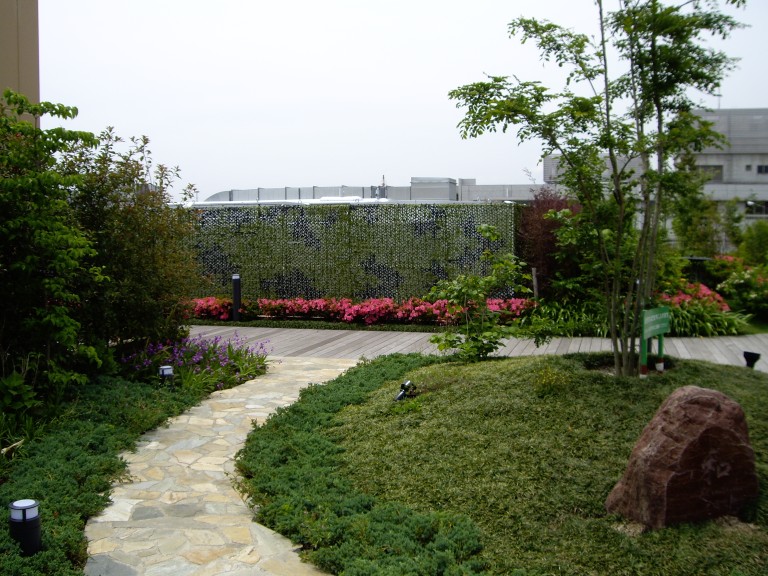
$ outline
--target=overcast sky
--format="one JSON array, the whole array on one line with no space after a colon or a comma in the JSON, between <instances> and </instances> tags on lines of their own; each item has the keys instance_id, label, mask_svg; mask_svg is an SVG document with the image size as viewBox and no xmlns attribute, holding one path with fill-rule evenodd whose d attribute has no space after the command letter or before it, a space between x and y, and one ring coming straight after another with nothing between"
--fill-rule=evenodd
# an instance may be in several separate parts
<instances>
[{"instance_id":1,"label":"overcast sky","mask_svg":"<svg viewBox=\"0 0 768 576\"><path fill-rule=\"evenodd\" d=\"M593 0L269 0L39 0L41 99L79 107L79 117L65 126L97 133L112 125L121 137L148 135L156 162L182 168L181 185L196 184L201 201L217 191L258 187L376 185L384 174L388 185L408 185L412 176L476 178L478 184L528 184L527 170L541 183L538 145L518 146L514 134L489 134L473 140L462 140L456 127L463 114L446 95L456 87L484 79L484 74L515 75L524 80L552 81L551 68L543 66L533 45L523 46L507 35L507 23L519 16L545 18L583 32L592 32L596 18ZM764 61L768 35L768 1L750 0L746 9L728 11L752 27L737 31L722 48L742 61L723 86L721 97L701 101L708 108L768 107L768 80Z\"/></svg>"}]
</instances>

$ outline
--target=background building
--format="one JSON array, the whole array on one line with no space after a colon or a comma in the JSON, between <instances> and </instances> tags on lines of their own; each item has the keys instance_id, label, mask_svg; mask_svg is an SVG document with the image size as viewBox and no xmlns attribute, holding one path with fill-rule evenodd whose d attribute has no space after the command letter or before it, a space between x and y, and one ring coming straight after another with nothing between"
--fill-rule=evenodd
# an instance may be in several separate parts
<instances>
[{"instance_id":1,"label":"background building","mask_svg":"<svg viewBox=\"0 0 768 576\"><path fill-rule=\"evenodd\" d=\"M24 95L33 103L40 103L39 58L38 5L37 0L0 0L0 94L8 88Z\"/></svg>"},{"instance_id":2,"label":"background building","mask_svg":"<svg viewBox=\"0 0 768 576\"><path fill-rule=\"evenodd\" d=\"M701 117L714 123L714 128L726 136L728 143L721 148L707 148L696 155L696 165L711 176L704 188L705 195L718 202L740 199L748 219L768 217L768 108L762 109L722 109L714 111L696 111ZM368 202L372 201L441 203L462 202L529 202L542 184L509 184L489 185L477 184L475 179L456 179L444 177L412 177L410 186L363 186L259 188L219 192L207 198L204 203L239 202ZM544 186L554 189L558 189L559 156L553 155L543 159ZM640 169L639 160L633 162L635 169ZM606 166L606 178L610 175Z\"/></svg>"},{"instance_id":3,"label":"background building","mask_svg":"<svg viewBox=\"0 0 768 576\"><path fill-rule=\"evenodd\" d=\"M768 213L768 108L763 109L724 109L708 111L698 111L699 115L706 120L714 123L714 128L727 137L727 143L722 149L708 148L697 154L696 165L710 174L710 180L705 186L705 193L715 201L722 202L737 199L744 201L747 217L765 217Z\"/></svg>"}]
</instances>

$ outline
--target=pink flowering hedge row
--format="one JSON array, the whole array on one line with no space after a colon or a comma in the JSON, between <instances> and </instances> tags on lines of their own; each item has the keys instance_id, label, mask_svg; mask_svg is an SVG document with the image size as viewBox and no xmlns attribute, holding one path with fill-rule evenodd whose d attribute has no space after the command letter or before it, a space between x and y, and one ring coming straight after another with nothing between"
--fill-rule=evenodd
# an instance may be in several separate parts
<instances>
[{"instance_id":1,"label":"pink flowering hedge row","mask_svg":"<svg viewBox=\"0 0 768 576\"><path fill-rule=\"evenodd\" d=\"M379 324L398 324L453 325L460 324L464 310L443 300L431 302L418 298L398 302L390 298L378 298L357 302L347 298L321 298L317 299L292 298L288 299L260 299L242 302L239 320L278 319L318 320L370 325ZM671 307L671 326L673 334L683 336L707 336L738 333L745 321L742 315L731 313L728 304L721 295L702 284L690 283L683 286L673 294L657 294L656 304ZM207 297L192 301L194 319L226 321L232 318L232 300L227 298ZM534 301L523 299L488 299L487 304L490 310L500 312L502 321L511 322L517 319L527 310L533 311L537 306ZM548 309L552 308L553 303L549 303Z\"/></svg>"},{"instance_id":2,"label":"pink flowering hedge row","mask_svg":"<svg viewBox=\"0 0 768 576\"><path fill-rule=\"evenodd\" d=\"M459 321L463 310L450 304L445 300L430 302L417 298L413 298L400 302L387 298L370 299L359 302L346 298L325 298L315 299L291 298L289 299L258 299L254 301L245 301L241 304L240 319L246 321L260 318L277 319L317 319L370 325L380 323L425 324L450 325ZM229 320L232 316L232 299L207 297L193 300L193 315L196 319L219 320ZM490 310L500 312L503 318L509 320L516 318L530 305L530 301L523 299L489 299L487 303Z\"/></svg>"}]
</instances>

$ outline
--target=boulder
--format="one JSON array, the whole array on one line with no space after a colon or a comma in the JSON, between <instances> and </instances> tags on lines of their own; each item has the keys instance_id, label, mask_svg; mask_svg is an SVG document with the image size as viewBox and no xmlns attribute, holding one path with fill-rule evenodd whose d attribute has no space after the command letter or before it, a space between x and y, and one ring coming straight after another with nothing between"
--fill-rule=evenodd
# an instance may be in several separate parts
<instances>
[{"instance_id":1,"label":"boulder","mask_svg":"<svg viewBox=\"0 0 768 576\"><path fill-rule=\"evenodd\" d=\"M738 515L748 503L758 497L758 483L754 461L754 453L749 442L747 423L741 406L720 392L693 386L688 386L676 390L666 399L644 431L633 449L626 471L606 500L606 509L654 529L685 522L695 522L726 515Z\"/></svg>"}]
</instances>

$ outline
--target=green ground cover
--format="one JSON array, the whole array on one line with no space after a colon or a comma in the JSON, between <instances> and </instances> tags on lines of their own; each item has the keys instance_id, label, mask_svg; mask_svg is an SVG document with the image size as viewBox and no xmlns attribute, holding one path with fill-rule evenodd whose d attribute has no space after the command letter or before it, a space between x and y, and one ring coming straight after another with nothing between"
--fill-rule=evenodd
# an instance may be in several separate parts
<instances>
[{"instance_id":1,"label":"green ground cover","mask_svg":"<svg viewBox=\"0 0 768 576\"><path fill-rule=\"evenodd\" d=\"M621 518L604 512L604 500L624 470L632 446L665 397L677 387L695 383L720 390L739 402L747 415L761 486L768 486L768 375L746 369L675 360L673 369L644 380L615 378L602 369L609 357L583 356L498 359L474 364L452 364L422 357L387 357L359 366L328 385L309 388L298 402L253 431L238 461L244 488L259 506L258 518L302 544L308 558L327 570L349 574L504 574L763 575L768 573L768 501L764 488L760 500L739 520L729 519L635 534ZM401 402L392 402L404 377L414 382L418 394Z\"/></svg>"},{"instance_id":2,"label":"green ground cover","mask_svg":"<svg viewBox=\"0 0 768 576\"><path fill-rule=\"evenodd\" d=\"M0 574L24 576L45 575L66 576L80 574L87 559L87 544L83 532L87 518L97 514L109 504L110 484L125 474L125 463L118 455L123 451L132 449L140 435L197 404L206 394L203 390L179 387L172 389L145 382L130 381L115 377L101 377L89 383L80 390L78 396L63 406L59 417L44 426L40 424L34 437L23 444L13 461L4 460L0 473L0 502L6 503L25 498L37 499L40 503L42 534L42 550L31 557L22 557L16 543L10 537L7 523L0 524Z\"/></svg>"},{"instance_id":3,"label":"green ground cover","mask_svg":"<svg viewBox=\"0 0 768 576\"><path fill-rule=\"evenodd\" d=\"M81 574L87 559L87 543L83 533L87 520L109 506L111 485L126 475L126 465L119 453L132 449L140 435L163 424L171 417L183 413L217 389L229 388L264 373L267 365L264 344L248 345L236 338L228 342L190 338L176 343L152 344L139 353L121 358L127 380L116 375L94 377L78 387L69 389L58 405L42 406L40 411L24 413L0 412L0 439L4 445L16 445L14 450L0 456L0 503L30 498L40 503L42 545L40 552L24 558L17 544L10 536L8 523L0 523L0 574L18 576L67 576ZM169 364L175 367L174 381L168 383L160 382L157 367Z\"/></svg>"}]
</instances>

